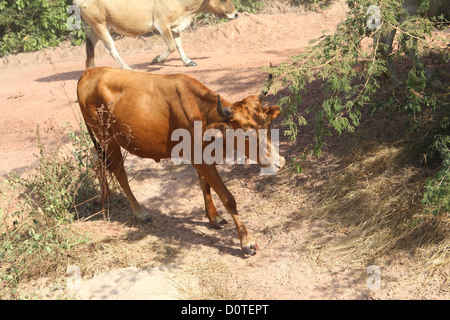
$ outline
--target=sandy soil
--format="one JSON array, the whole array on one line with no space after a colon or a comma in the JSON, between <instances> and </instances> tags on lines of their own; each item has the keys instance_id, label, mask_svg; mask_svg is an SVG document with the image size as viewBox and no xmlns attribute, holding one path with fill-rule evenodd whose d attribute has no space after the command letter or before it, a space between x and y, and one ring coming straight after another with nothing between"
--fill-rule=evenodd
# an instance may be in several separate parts
<instances>
[{"instance_id":1,"label":"sandy soil","mask_svg":"<svg viewBox=\"0 0 450 320\"><path fill-rule=\"evenodd\" d=\"M108 240L126 243L129 262L110 270L111 263L92 267L90 273L98 276L85 276L74 294L83 299L103 299L130 298L139 299L204 298L210 290L225 298L250 299L397 299L450 297L441 288L445 279L412 278L413 270L401 260L381 265L381 288L367 287L369 265L354 264L352 257L343 258L307 244L307 238L314 234L325 239L334 236L322 233L320 221L313 223L302 218L308 211L310 191L299 188L294 194L287 182L293 179L282 174L272 177L261 177L256 166L220 167L225 182L235 196L244 220L258 242L261 250L253 257L243 258L232 222L220 231L210 229L204 215L203 200L194 170L188 166L175 166L169 161L155 162L128 156L127 165L136 197L151 211L154 218L151 225L136 223L125 200L111 210L112 222L97 221L80 223L84 229L91 228L108 235ZM185 68L175 52L165 64L150 65L151 59L167 49L161 37L124 38L115 42L123 59L136 70L160 73L188 73L229 100L236 101L259 91L267 75L260 71L260 67L288 61L289 57L304 50L310 40L318 37L326 30L330 33L345 16L346 5L339 1L321 12L245 15L236 20L182 34L183 47L188 56L199 64L195 68ZM62 128L66 122L78 129L79 113L76 98L76 83L84 68L85 48L65 45L58 48L6 57L0 59L0 147L0 176L5 179L11 171L25 176L36 162L35 132L38 124L45 143L52 147L61 146ZM168 253L150 262L146 255L146 248L157 246L160 240ZM104 52L103 44L98 44L96 64L116 67L115 61ZM296 144L282 140L281 151L287 159L295 153ZM325 175L334 165L329 159L321 165L320 174ZM268 101L275 104L278 98L270 95ZM42 298L53 297L45 289ZM217 207L227 217L222 205ZM316 178L314 183L320 183L320 178Z\"/></svg>"}]
</instances>

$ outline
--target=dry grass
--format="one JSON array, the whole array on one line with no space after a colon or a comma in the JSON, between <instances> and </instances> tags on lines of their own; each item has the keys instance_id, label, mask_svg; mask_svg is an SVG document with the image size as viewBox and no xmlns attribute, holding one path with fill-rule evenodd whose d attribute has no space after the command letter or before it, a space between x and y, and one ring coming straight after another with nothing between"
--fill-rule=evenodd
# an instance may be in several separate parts
<instances>
[{"instance_id":1,"label":"dry grass","mask_svg":"<svg viewBox=\"0 0 450 320\"><path fill-rule=\"evenodd\" d=\"M181 272L175 277L178 281L178 290L184 293L186 299L199 300L212 300L225 299L223 300L233 299L232 293L226 286L223 281L223 274L229 271L226 265L217 259L211 259L213 260L201 261L192 264L187 268Z\"/></svg>"},{"instance_id":2,"label":"dry grass","mask_svg":"<svg viewBox=\"0 0 450 320\"><path fill-rule=\"evenodd\" d=\"M436 216L425 212L421 202L423 195L423 188L426 177L431 175L433 170L417 166L418 161L411 161L411 150L408 146L410 141L416 137L410 137L398 139L403 131L397 121L381 121L364 128L364 132L354 134L350 138L352 147L340 160L340 167L324 185L315 201L315 207L312 211L311 219L327 220L325 232L334 235L329 242L320 244L335 252L339 252L356 262L366 263L384 257L394 258L396 253L407 253L423 268L429 272L448 266L450 262L449 252L450 242L450 217L446 213ZM384 128L382 135L378 128Z\"/></svg>"}]
</instances>

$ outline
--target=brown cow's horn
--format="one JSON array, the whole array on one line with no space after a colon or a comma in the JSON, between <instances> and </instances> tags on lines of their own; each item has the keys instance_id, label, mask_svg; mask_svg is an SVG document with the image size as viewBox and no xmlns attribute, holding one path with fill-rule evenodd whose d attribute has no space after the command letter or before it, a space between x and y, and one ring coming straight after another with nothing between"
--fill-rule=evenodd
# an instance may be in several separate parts
<instances>
[{"instance_id":1,"label":"brown cow's horn","mask_svg":"<svg viewBox=\"0 0 450 320\"><path fill-rule=\"evenodd\" d=\"M227 119L231 119L233 115L231 110L228 108L223 108L222 105L220 95L218 95L217 106L217 111L220 117Z\"/></svg>"}]
</instances>

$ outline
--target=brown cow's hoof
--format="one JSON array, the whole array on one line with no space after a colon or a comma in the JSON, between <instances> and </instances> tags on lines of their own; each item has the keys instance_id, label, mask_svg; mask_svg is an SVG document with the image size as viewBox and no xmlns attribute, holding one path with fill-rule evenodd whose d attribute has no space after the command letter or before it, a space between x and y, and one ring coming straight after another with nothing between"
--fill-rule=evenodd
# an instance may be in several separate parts
<instances>
[{"instance_id":1,"label":"brown cow's hoof","mask_svg":"<svg viewBox=\"0 0 450 320\"><path fill-rule=\"evenodd\" d=\"M150 215L148 215L139 220L142 222L145 223L151 223L153 221Z\"/></svg>"},{"instance_id":2,"label":"brown cow's hoof","mask_svg":"<svg viewBox=\"0 0 450 320\"><path fill-rule=\"evenodd\" d=\"M219 222L214 223L210 224L213 229L224 229L224 224L228 224L228 221L227 220L222 218Z\"/></svg>"},{"instance_id":3,"label":"brown cow's hoof","mask_svg":"<svg viewBox=\"0 0 450 320\"><path fill-rule=\"evenodd\" d=\"M193 62L195 61L190 61L189 63L184 66L189 67L197 66L197 63Z\"/></svg>"},{"instance_id":4,"label":"brown cow's hoof","mask_svg":"<svg viewBox=\"0 0 450 320\"><path fill-rule=\"evenodd\" d=\"M152 221L151 215L147 211L143 211L143 212L136 214L135 212L135 216L138 221L144 223L151 223Z\"/></svg>"},{"instance_id":5,"label":"brown cow's hoof","mask_svg":"<svg viewBox=\"0 0 450 320\"><path fill-rule=\"evenodd\" d=\"M242 248L243 251L245 255L251 256L256 254L257 252L255 251L259 250L259 247L255 244L253 245L247 246Z\"/></svg>"},{"instance_id":6,"label":"brown cow's hoof","mask_svg":"<svg viewBox=\"0 0 450 320\"><path fill-rule=\"evenodd\" d=\"M147 217L139 218L141 217L136 217L136 219L137 219L139 223L152 223L153 220L152 219L150 216L145 216Z\"/></svg>"}]
</instances>

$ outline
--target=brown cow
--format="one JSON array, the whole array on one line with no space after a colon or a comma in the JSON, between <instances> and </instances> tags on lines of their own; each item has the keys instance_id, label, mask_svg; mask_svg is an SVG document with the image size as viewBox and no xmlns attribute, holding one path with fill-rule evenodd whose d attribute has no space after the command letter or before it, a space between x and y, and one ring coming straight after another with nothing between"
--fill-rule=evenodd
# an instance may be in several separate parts
<instances>
[{"instance_id":1,"label":"brown cow","mask_svg":"<svg viewBox=\"0 0 450 320\"><path fill-rule=\"evenodd\" d=\"M121 0L73 0L79 9L83 18L90 26L91 30L86 39L86 51L87 55L86 68L94 66L94 50L98 39L102 40L108 53L125 69L131 69L120 57L116 49L110 32L115 32L125 36L136 36L147 33L155 29L162 35L168 47L166 52L154 58L152 63L158 63L166 60L169 54L177 49L185 66L196 66L196 63L186 56L181 45L180 32L189 26L194 16L201 12L210 12L232 19L236 19L238 15L231 0L131 0L127 1Z\"/></svg>"},{"instance_id":2,"label":"brown cow","mask_svg":"<svg viewBox=\"0 0 450 320\"><path fill-rule=\"evenodd\" d=\"M236 103L229 102L222 98L195 79L184 74L163 75L103 67L87 69L79 80L77 88L78 99L83 117L91 131L92 138L108 137L100 147L106 153L109 172L114 174L130 203L135 216L143 221L148 215L135 198L129 186L121 152L121 147L140 157L153 159L157 162L164 158L171 158L174 147L179 142L170 140L175 129L183 129L193 133L195 121L200 121L203 133L210 128L226 129L253 129L257 134L259 139L261 129L269 129L271 123L280 113L279 106L262 107L262 98L267 94L267 90L263 90L260 95L252 95ZM219 228L226 222L217 212L210 193L210 186L214 189L234 220L244 254L254 254L257 247L238 214L235 198L225 186L214 164L207 164L202 159L200 163L191 160L193 167L197 170L204 197L206 214L212 227ZM271 140L269 135L267 149L262 154L267 154L271 149L270 163L262 160L260 155L252 159L263 165L280 169L286 160L270 147ZM103 188L102 197L106 199L108 192ZM205 148L208 142L203 141L201 147Z\"/></svg>"}]
</instances>

